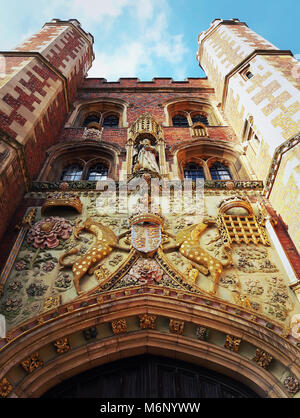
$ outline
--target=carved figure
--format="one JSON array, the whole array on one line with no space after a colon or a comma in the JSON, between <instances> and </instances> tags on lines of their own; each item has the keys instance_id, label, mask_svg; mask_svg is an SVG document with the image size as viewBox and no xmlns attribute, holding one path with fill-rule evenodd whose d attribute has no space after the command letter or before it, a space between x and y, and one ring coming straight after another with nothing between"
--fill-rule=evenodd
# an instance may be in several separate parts
<instances>
[{"instance_id":1,"label":"carved figure","mask_svg":"<svg viewBox=\"0 0 300 418\"><path fill-rule=\"evenodd\" d=\"M111 229L97 222L94 222L91 218L87 218L80 227L78 222L77 222L74 234L77 239L80 239L79 234L84 230L94 235L97 238L91 248L82 256L73 263L65 264L63 261L66 256L77 254L79 250L77 247L73 248L59 258L59 264L61 265L61 269L68 267L72 267L74 285L78 295L82 293L80 290L80 279L87 273L91 276L99 266L100 262L106 257L115 249L130 251L125 247L118 246L118 238Z\"/></svg>"},{"instance_id":2,"label":"carved figure","mask_svg":"<svg viewBox=\"0 0 300 418\"><path fill-rule=\"evenodd\" d=\"M141 147L140 148L137 152L137 158L136 163L134 167L134 171L142 170L145 169L158 173L160 172L156 159L155 155L157 151L155 147L151 145L151 143L149 139L145 138L141 143Z\"/></svg>"},{"instance_id":3,"label":"carved figure","mask_svg":"<svg viewBox=\"0 0 300 418\"><path fill-rule=\"evenodd\" d=\"M200 223L186 228L176 235L176 245L168 248L163 249L169 251L178 249L183 256L195 263L199 271L206 275L210 274L214 282L212 293L216 293L217 287L224 267L228 266L233 264L232 258L231 247L228 245L224 245L222 250L224 255L227 257L227 261L223 263L212 256L203 249L199 242L200 237L209 226L216 223L215 218L207 217ZM210 241L209 244L220 238L218 237Z\"/></svg>"}]
</instances>

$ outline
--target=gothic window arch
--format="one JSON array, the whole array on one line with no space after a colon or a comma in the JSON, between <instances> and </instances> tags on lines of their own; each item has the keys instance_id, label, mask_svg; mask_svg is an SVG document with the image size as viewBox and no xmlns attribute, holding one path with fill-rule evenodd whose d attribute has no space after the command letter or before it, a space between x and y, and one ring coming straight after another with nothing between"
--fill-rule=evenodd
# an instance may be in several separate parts
<instances>
[{"instance_id":1,"label":"gothic window arch","mask_svg":"<svg viewBox=\"0 0 300 418\"><path fill-rule=\"evenodd\" d=\"M183 170L184 174L184 178L195 180L198 179L205 179L205 175L203 166L194 162L189 162L184 165L184 169Z\"/></svg>"},{"instance_id":2,"label":"gothic window arch","mask_svg":"<svg viewBox=\"0 0 300 418\"><path fill-rule=\"evenodd\" d=\"M85 116L85 117L82 124L83 127L88 127L92 124L100 124L101 114L91 113L86 115Z\"/></svg>"},{"instance_id":3,"label":"gothic window arch","mask_svg":"<svg viewBox=\"0 0 300 418\"><path fill-rule=\"evenodd\" d=\"M102 162L97 162L90 166L87 172L87 180L91 181L95 181L104 180L108 178L108 172L109 170L108 165Z\"/></svg>"},{"instance_id":4,"label":"gothic window arch","mask_svg":"<svg viewBox=\"0 0 300 418\"><path fill-rule=\"evenodd\" d=\"M189 178L203 178L207 180L225 181L232 180L249 180L249 173L240 160L240 153L231 146L226 145L212 144L210 140L204 140L204 142L192 144L177 144L173 146L174 162L177 166L178 170L177 172L180 179ZM196 164L193 167L189 165L191 163ZM194 173L191 171L194 169Z\"/></svg>"},{"instance_id":5,"label":"gothic window arch","mask_svg":"<svg viewBox=\"0 0 300 418\"><path fill-rule=\"evenodd\" d=\"M71 126L78 128L94 128L98 129L105 128L121 128L127 126L126 112L127 108L127 104L120 100L105 100L101 101L96 101L78 105L71 116L68 123Z\"/></svg>"},{"instance_id":6,"label":"gothic window arch","mask_svg":"<svg viewBox=\"0 0 300 418\"><path fill-rule=\"evenodd\" d=\"M189 122L186 116L187 115L181 114L183 113L178 113L172 117L172 123L174 127L187 127L189 126Z\"/></svg>"},{"instance_id":7,"label":"gothic window arch","mask_svg":"<svg viewBox=\"0 0 300 418\"><path fill-rule=\"evenodd\" d=\"M95 181L108 179L117 179L117 171L119 156L121 149L113 144L85 144L69 143L67 144L57 144L50 149L49 155L39 176L39 181L49 181L54 182L63 181L67 182L78 181Z\"/></svg>"},{"instance_id":8,"label":"gothic window arch","mask_svg":"<svg viewBox=\"0 0 300 418\"><path fill-rule=\"evenodd\" d=\"M209 122L208 119L207 114L203 113L198 113L194 114L191 114L191 117L193 125L198 124L202 124L206 126L209 126Z\"/></svg>"},{"instance_id":9,"label":"gothic window arch","mask_svg":"<svg viewBox=\"0 0 300 418\"><path fill-rule=\"evenodd\" d=\"M187 99L177 100L165 104L165 112L167 116L167 126L189 127L192 129L194 125L199 123L205 126L217 126L222 124L219 119L217 115L216 111L211 104L204 100L203 101L190 98L191 99ZM177 124L177 118L179 119L178 115L181 115L185 117L188 123L184 125L182 123L181 125ZM175 123L173 122L175 117Z\"/></svg>"},{"instance_id":10,"label":"gothic window arch","mask_svg":"<svg viewBox=\"0 0 300 418\"><path fill-rule=\"evenodd\" d=\"M72 181L76 181L81 180L83 172L84 167L83 164L76 162L72 162L74 163L70 163L63 168L60 178L61 181L66 181L64 182Z\"/></svg>"},{"instance_id":11,"label":"gothic window arch","mask_svg":"<svg viewBox=\"0 0 300 418\"><path fill-rule=\"evenodd\" d=\"M231 180L232 178L232 176L229 167L222 163L218 161L215 161L209 168L210 173L212 180Z\"/></svg>"},{"instance_id":12,"label":"gothic window arch","mask_svg":"<svg viewBox=\"0 0 300 418\"><path fill-rule=\"evenodd\" d=\"M114 113L110 113L110 114L103 115L103 119L102 124L103 127L118 127L119 125L119 115L118 115Z\"/></svg>"}]
</instances>

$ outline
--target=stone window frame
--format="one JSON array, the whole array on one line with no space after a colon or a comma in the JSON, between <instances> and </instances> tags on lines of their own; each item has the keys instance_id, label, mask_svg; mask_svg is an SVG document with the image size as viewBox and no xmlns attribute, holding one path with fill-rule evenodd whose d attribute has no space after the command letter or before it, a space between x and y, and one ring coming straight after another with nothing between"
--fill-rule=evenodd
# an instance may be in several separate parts
<instances>
[{"instance_id":1,"label":"stone window frame","mask_svg":"<svg viewBox=\"0 0 300 418\"><path fill-rule=\"evenodd\" d=\"M110 179L117 180L117 169L119 161L120 148L113 145L104 143L91 144L85 143L78 144L73 142L74 143L63 144L59 144L51 148L48 157L38 178L38 181L48 181L53 182L62 181L62 174L64 169L69 165L76 163L82 165L83 169L80 181L88 181L88 172L92 165L99 163L105 164L108 168L108 173L107 178Z\"/></svg>"},{"instance_id":2,"label":"stone window frame","mask_svg":"<svg viewBox=\"0 0 300 418\"><path fill-rule=\"evenodd\" d=\"M217 114L217 112L213 105L205 100L198 100L194 98L185 98L181 99L173 100L164 104L164 110L166 117L166 121L162 126L170 127L174 126L172 122L172 119L175 115L180 114L184 115L188 121L188 127L190 128L192 137L192 130L195 125L199 125L202 122L193 122L192 117L197 114L200 114L206 117L208 122L208 127L218 126L222 126L221 118ZM207 128L205 124L202 124L206 128Z\"/></svg>"},{"instance_id":3,"label":"stone window frame","mask_svg":"<svg viewBox=\"0 0 300 418\"><path fill-rule=\"evenodd\" d=\"M128 127L127 116L127 109L129 104L123 100L118 99L104 98L99 99L78 101L74 103L74 109L65 125L65 128L83 128L83 123L85 118L90 114L95 114L99 115L99 122L93 122L87 126L89 128L102 129L102 127L106 129L110 127L103 126L103 122L105 118L111 115L116 115L119 119L118 125L111 128L124 128Z\"/></svg>"},{"instance_id":4,"label":"stone window frame","mask_svg":"<svg viewBox=\"0 0 300 418\"><path fill-rule=\"evenodd\" d=\"M90 169L100 163L106 166L107 168L107 178L110 178L109 174L111 173L111 162L108 160L102 157L94 157L88 160L86 160L80 159L75 157L72 161L72 159L65 161L65 162L61 167L60 176L58 176L57 180L60 181L64 181L68 182L68 180L66 180L62 179L62 174L65 169L73 164L80 164L82 167L82 171L81 178L75 181L92 181L94 180L89 180L89 173Z\"/></svg>"},{"instance_id":5,"label":"stone window frame","mask_svg":"<svg viewBox=\"0 0 300 418\"><path fill-rule=\"evenodd\" d=\"M230 161L227 160L227 159L215 157L215 156L200 155L198 156L193 156L185 160L182 160L179 164L179 170L180 178L183 179L185 178L184 173L185 168L187 164L192 163L196 164L203 167L204 175L204 180L213 180L211 174L210 169L215 162L218 162L222 164L227 167L232 178L226 180L233 180L238 178L236 171Z\"/></svg>"}]
</instances>

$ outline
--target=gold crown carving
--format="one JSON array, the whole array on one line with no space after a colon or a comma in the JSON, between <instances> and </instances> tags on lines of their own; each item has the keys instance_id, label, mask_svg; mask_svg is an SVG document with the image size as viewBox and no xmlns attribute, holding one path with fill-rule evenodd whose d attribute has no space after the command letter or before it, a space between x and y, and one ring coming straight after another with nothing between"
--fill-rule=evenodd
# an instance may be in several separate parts
<instances>
[{"instance_id":1,"label":"gold crown carving","mask_svg":"<svg viewBox=\"0 0 300 418\"><path fill-rule=\"evenodd\" d=\"M161 215L152 213L144 213L140 214L131 216L129 220L131 226L139 223L150 222L157 224L159 224L162 226L164 222L164 218Z\"/></svg>"}]
</instances>

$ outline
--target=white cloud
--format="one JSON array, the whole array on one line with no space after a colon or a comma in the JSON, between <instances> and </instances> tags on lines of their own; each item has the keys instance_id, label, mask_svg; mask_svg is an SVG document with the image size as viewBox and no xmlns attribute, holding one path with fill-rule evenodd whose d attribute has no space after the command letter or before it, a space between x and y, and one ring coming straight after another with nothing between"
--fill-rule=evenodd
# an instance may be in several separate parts
<instances>
[{"instance_id":1,"label":"white cloud","mask_svg":"<svg viewBox=\"0 0 300 418\"><path fill-rule=\"evenodd\" d=\"M135 77L141 65L151 65L151 61L147 55L143 44L134 41L129 44L120 46L117 51L103 52L95 51L96 58L90 71L89 72L89 77L101 77L105 78L109 81L113 81L117 80L121 77Z\"/></svg>"},{"instance_id":2,"label":"white cloud","mask_svg":"<svg viewBox=\"0 0 300 418\"><path fill-rule=\"evenodd\" d=\"M138 2L130 3L130 13L132 21L128 22L134 27L133 35L128 32L118 34L118 31L112 25L112 37L119 37L120 42L115 50L108 45L101 47L101 42L96 48L96 57L92 68L89 72L89 77L103 77L111 81L116 80L120 77L138 77L144 80L139 74L143 71L144 73L151 74L151 78L157 76L162 65L165 67L172 66L171 70L173 75L177 80L185 77L185 72L186 68L183 62L184 57L188 50L184 43L182 34L171 34L169 30L169 22L170 18L168 4L165 0L142 0ZM97 34L95 34L95 44L97 45ZM169 73L164 76L171 76Z\"/></svg>"},{"instance_id":3,"label":"white cloud","mask_svg":"<svg viewBox=\"0 0 300 418\"><path fill-rule=\"evenodd\" d=\"M133 0L82 0L74 0L72 3L71 10L76 14L83 17L85 19L91 19L95 21L98 21L104 18L115 18L122 14L123 8L131 4Z\"/></svg>"}]
</instances>

